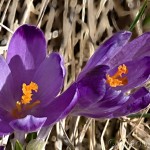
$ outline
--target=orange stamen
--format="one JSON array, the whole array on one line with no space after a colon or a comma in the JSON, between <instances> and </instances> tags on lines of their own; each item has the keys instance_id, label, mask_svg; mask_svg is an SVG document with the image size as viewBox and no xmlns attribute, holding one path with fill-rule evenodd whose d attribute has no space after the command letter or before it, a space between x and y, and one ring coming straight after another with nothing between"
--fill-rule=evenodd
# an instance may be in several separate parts
<instances>
[{"instance_id":1,"label":"orange stamen","mask_svg":"<svg viewBox=\"0 0 150 150\"><path fill-rule=\"evenodd\" d=\"M21 100L16 102L16 106L12 111L12 113L13 117L17 118L21 118L23 115L23 111L26 111L31 109L41 103L40 102L39 100L35 101L32 103L31 104L32 98L32 94L33 96L32 92L34 91L37 92L38 90L38 85L36 83L32 82L28 85L27 85L24 83L23 82L22 88L23 96L22 94Z\"/></svg>"},{"instance_id":2,"label":"orange stamen","mask_svg":"<svg viewBox=\"0 0 150 150\"><path fill-rule=\"evenodd\" d=\"M27 85L24 83L22 88L23 94L21 102L23 104L31 103L30 102L32 99L32 91L33 91L37 92L38 88L38 85L36 83L32 82L28 85Z\"/></svg>"},{"instance_id":3,"label":"orange stamen","mask_svg":"<svg viewBox=\"0 0 150 150\"><path fill-rule=\"evenodd\" d=\"M19 113L20 112L21 112L22 107L21 109L21 104L18 100L16 103L16 107Z\"/></svg>"},{"instance_id":4,"label":"orange stamen","mask_svg":"<svg viewBox=\"0 0 150 150\"><path fill-rule=\"evenodd\" d=\"M111 76L107 74L106 77L106 82L112 87L123 86L127 84L128 82L128 81L127 77L122 77L123 74L127 74L128 72L127 66L124 64L122 66L121 64L118 68L118 71L112 76Z\"/></svg>"}]
</instances>

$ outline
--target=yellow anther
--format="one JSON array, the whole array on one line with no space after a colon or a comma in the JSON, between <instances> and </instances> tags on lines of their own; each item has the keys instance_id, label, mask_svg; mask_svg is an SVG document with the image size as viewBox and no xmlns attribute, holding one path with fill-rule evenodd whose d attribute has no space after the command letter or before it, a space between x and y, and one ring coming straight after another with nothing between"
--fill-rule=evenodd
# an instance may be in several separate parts
<instances>
[{"instance_id":1,"label":"yellow anther","mask_svg":"<svg viewBox=\"0 0 150 150\"><path fill-rule=\"evenodd\" d=\"M127 66L124 64L122 66L121 64L118 68L118 72L115 74L117 74L122 77L122 74L127 74L128 72Z\"/></svg>"},{"instance_id":2,"label":"yellow anther","mask_svg":"<svg viewBox=\"0 0 150 150\"><path fill-rule=\"evenodd\" d=\"M127 66L123 64L124 65L120 65L118 68L118 71L112 76L111 76L107 74L106 77L106 82L112 87L123 86L127 84L128 82L128 81L127 77L122 77L123 74L127 74L128 72Z\"/></svg>"},{"instance_id":3,"label":"yellow anther","mask_svg":"<svg viewBox=\"0 0 150 150\"><path fill-rule=\"evenodd\" d=\"M21 102L22 104L26 104L30 103L30 102L32 99L32 94L33 96L32 91L33 91L37 92L38 88L38 85L36 83L32 82L28 85L25 84L25 82L22 86L23 95L22 98Z\"/></svg>"},{"instance_id":4,"label":"yellow anther","mask_svg":"<svg viewBox=\"0 0 150 150\"><path fill-rule=\"evenodd\" d=\"M32 98L33 93L32 95L33 90L35 92L39 91L38 90L38 85L36 83L32 82L28 85L27 85L24 83L23 82L22 88L23 96L22 94L21 100L16 102L16 106L12 111L12 116L16 118L22 118L24 115L24 111L27 111L31 109L41 103L40 102L39 100L35 101L32 103L31 104Z\"/></svg>"}]
</instances>

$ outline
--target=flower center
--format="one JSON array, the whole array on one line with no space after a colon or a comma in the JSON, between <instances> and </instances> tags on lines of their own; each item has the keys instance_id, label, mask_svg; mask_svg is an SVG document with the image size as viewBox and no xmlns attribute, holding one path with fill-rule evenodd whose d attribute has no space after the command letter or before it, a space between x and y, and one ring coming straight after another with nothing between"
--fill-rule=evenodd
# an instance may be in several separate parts
<instances>
[{"instance_id":1,"label":"flower center","mask_svg":"<svg viewBox=\"0 0 150 150\"><path fill-rule=\"evenodd\" d=\"M23 94L21 98L21 100L16 102L16 106L12 111L12 116L16 118L22 118L23 116L23 112L24 112L31 109L39 104L40 102L39 100L35 101L32 103L31 104L32 98L33 93L32 95L33 90L35 92L39 91L38 90L38 85L36 83L32 82L28 85L27 86L24 82L22 85L22 90Z\"/></svg>"},{"instance_id":2,"label":"flower center","mask_svg":"<svg viewBox=\"0 0 150 150\"><path fill-rule=\"evenodd\" d=\"M112 87L123 86L127 84L128 82L128 81L127 77L122 77L123 74L127 74L128 73L128 69L126 65L124 63L122 66L121 64L118 68L117 72L112 76L111 77L108 73L106 76L106 82Z\"/></svg>"}]
</instances>

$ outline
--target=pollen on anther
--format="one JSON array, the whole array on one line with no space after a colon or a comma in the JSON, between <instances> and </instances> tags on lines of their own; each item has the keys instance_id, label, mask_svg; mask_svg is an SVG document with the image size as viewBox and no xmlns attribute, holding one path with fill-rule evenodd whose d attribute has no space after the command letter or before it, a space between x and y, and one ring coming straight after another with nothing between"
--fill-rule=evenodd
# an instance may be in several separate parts
<instances>
[{"instance_id":1,"label":"pollen on anther","mask_svg":"<svg viewBox=\"0 0 150 150\"><path fill-rule=\"evenodd\" d=\"M31 99L32 101L32 94L33 96L32 92L35 91L36 93L38 89L38 85L36 83L32 82L28 85L25 84L25 82L22 86L23 95L22 98L21 102L22 104L26 104L30 103Z\"/></svg>"},{"instance_id":2,"label":"pollen on anther","mask_svg":"<svg viewBox=\"0 0 150 150\"><path fill-rule=\"evenodd\" d=\"M33 91L36 92L38 91L38 85L36 83L32 82L28 85L24 83L22 85L22 90L23 94L20 101L17 101L16 104L15 108L13 109L11 113L14 118L21 118L23 117L25 113L24 112L28 111L33 108L40 104L40 100L34 100L31 104L32 98L33 93L34 95Z\"/></svg>"},{"instance_id":3,"label":"pollen on anther","mask_svg":"<svg viewBox=\"0 0 150 150\"><path fill-rule=\"evenodd\" d=\"M127 74L128 73L128 69L126 65L124 63L122 66L121 64L118 68L117 72L112 76L111 77L108 73L106 76L106 82L112 87L123 86L127 84L128 82L128 81L127 77L122 77L123 74Z\"/></svg>"},{"instance_id":4,"label":"pollen on anther","mask_svg":"<svg viewBox=\"0 0 150 150\"><path fill-rule=\"evenodd\" d=\"M117 74L120 76L122 76L122 74L127 74L128 72L127 66L124 64L122 66L121 64L118 68Z\"/></svg>"}]
</instances>

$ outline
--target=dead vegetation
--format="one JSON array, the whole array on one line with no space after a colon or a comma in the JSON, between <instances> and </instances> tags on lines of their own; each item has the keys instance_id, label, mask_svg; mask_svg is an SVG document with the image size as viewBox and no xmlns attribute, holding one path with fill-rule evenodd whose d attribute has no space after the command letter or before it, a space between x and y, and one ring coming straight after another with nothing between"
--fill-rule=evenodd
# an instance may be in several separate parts
<instances>
[{"instance_id":1,"label":"dead vegetation","mask_svg":"<svg viewBox=\"0 0 150 150\"><path fill-rule=\"evenodd\" d=\"M0 0L0 53L5 55L11 37L13 32L19 26L26 23L35 25L42 29L46 37L48 48L48 52L54 51L58 51L64 56L67 73L64 86L64 90L74 81L77 75L98 46L115 32L122 30L127 30L137 14L142 4L143 0L69 0ZM46 149L51 150L73 149L80 150L129 150L150 149L150 123L149 119L137 118L132 119L128 118L124 118L108 120L97 120L81 117L69 117L56 124L53 129ZM148 14L149 6L142 19L139 20L133 32L133 38L150 29L148 25L143 25L143 19L150 14ZM148 112L148 109L143 111Z\"/></svg>"}]
</instances>

